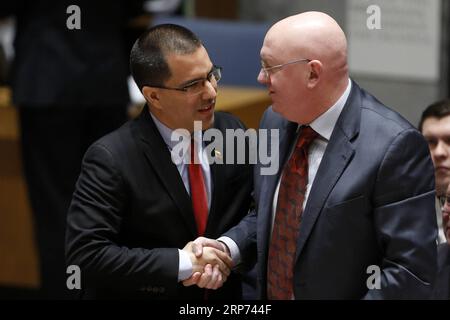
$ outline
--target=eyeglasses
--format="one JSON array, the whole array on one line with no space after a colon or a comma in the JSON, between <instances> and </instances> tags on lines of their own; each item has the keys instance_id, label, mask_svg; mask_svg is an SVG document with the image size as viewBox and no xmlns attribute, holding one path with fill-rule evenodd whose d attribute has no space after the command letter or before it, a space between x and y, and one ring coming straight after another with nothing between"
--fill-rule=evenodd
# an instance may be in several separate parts
<instances>
[{"instance_id":1,"label":"eyeglasses","mask_svg":"<svg viewBox=\"0 0 450 320\"><path fill-rule=\"evenodd\" d=\"M449 207L450 205L450 195L442 195L444 196L439 196L438 199L442 209L446 203Z\"/></svg>"},{"instance_id":2,"label":"eyeglasses","mask_svg":"<svg viewBox=\"0 0 450 320\"><path fill-rule=\"evenodd\" d=\"M221 73L222 67L214 65L210 72L208 73L206 78L193 81L179 88L160 86L148 85L148 86L161 89L181 91L191 95L201 94L205 90L206 81L210 82L214 87L218 85L217 84L221 78Z\"/></svg>"},{"instance_id":3,"label":"eyeglasses","mask_svg":"<svg viewBox=\"0 0 450 320\"><path fill-rule=\"evenodd\" d=\"M263 71L266 78L267 79L269 78L271 73L272 73L276 70L279 70L288 65L295 64L295 63L306 62L308 63L312 60L303 58L301 59L295 60L285 63L273 66L266 66L264 62L262 60L261 63L261 71Z\"/></svg>"}]
</instances>

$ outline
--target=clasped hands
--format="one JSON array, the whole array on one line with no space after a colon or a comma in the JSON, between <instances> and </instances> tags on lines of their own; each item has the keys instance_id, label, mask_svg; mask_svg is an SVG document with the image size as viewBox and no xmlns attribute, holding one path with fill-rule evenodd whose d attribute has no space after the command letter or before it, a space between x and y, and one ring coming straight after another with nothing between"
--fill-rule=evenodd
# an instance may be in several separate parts
<instances>
[{"instance_id":1,"label":"clasped hands","mask_svg":"<svg viewBox=\"0 0 450 320\"><path fill-rule=\"evenodd\" d=\"M190 278L187 279L182 282L184 286L189 286L196 285L201 288L212 289L219 289L227 279L230 274L232 266L232 260L228 249L226 245L219 241L202 237L200 237L189 243L182 249L188 253L192 263L193 273Z\"/></svg>"}]
</instances>

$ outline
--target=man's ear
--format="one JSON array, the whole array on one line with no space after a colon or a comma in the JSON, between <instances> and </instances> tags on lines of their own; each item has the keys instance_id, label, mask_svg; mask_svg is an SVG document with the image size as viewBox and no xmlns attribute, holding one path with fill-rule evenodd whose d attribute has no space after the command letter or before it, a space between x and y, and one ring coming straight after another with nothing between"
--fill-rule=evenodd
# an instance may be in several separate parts
<instances>
[{"instance_id":1,"label":"man's ear","mask_svg":"<svg viewBox=\"0 0 450 320\"><path fill-rule=\"evenodd\" d=\"M160 103L160 99L158 90L155 88L147 86L144 86L141 91L147 102L157 109L162 109L162 107Z\"/></svg>"},{"instance_id":2,"label":"man's ear","mask_svg":"<svg viewBox=\"0 0 450 320\"><path fill-rule=\"evenodd\" d=\"M308 88L312 89L313 88L317 85L321 78L322 70L323 72L323 67L322 63L318 60L314 60L310 61L308 65L309 65L308 84L307 83Z\"/></svg>"}]
</instances>

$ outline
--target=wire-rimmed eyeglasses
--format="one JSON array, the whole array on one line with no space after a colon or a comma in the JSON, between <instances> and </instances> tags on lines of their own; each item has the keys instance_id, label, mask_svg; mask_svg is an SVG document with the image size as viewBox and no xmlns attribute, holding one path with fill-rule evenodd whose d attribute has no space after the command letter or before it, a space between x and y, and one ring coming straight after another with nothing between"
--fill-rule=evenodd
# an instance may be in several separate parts
<instances>
[{"instance_id":1,"label":"wire-rimmed eyeglasses","mask_svg":"<svg viewBox=\"0 0 450 320\"><path fill-rule=\"evenodd\" d=\"M202 93L205 89L206 81L210 82L214 87L216 87L221 78L221 73L222 67L214 65L209 73L208 73L206 78L202 79L195 80L186 84L179 88L173 87L160 86L150 85L146 85L148 86L161 89L181 91L193 95Z\"/></svg>"},{"instance_id":2,"label":"wire-rimmed eyeglasses","mask_svg":"<svg viewBox=\"0 0 450 320\"><path fill-rule=\"evenodd\" d=\"M294 64L302 62L310 63L311 59L302 58L300 59L299 59L291 61L281 64L273 66L267 66L262 60L261 63L261 71L263 71L264 75L266 78L267 79L269 78L271 73L272 73L276 70L279 70L288 65Z\"/></svg>"},{"instance_id":3,"label":"wire-rimmed eyeglasses","mask_svg":"<svg viewBox=\"0 0 450 320\"><path fill-rule=\"evenodd\" d=\"M447 205L450 205L450 195L444 195L442 196L438 196L438 198L441 208L447 203Z\"/></svg>"}]
</instances>

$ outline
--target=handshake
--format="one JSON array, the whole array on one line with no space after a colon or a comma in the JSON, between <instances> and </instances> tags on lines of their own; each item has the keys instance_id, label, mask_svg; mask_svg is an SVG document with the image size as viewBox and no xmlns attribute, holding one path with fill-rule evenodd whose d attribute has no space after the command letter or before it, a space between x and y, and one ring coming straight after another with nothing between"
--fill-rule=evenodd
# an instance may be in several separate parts
<instances>
[{"instance_id":1,"label":"handshake","mask_svg":"<svg viewBox=\"0 0 450 320\"><path fill-rule=\"evenodd\" d=\"M195 240L188 243L182 250L188 253L192 263L193 272L190 278L187 279L182 282L184 286L189 286L196 285L201 288L212 289L219 289L227 279L230 274L232 266L232 261L228 247L223 243L219 241L202 237L200 237Z\"/></svg>"}]
</instances>

